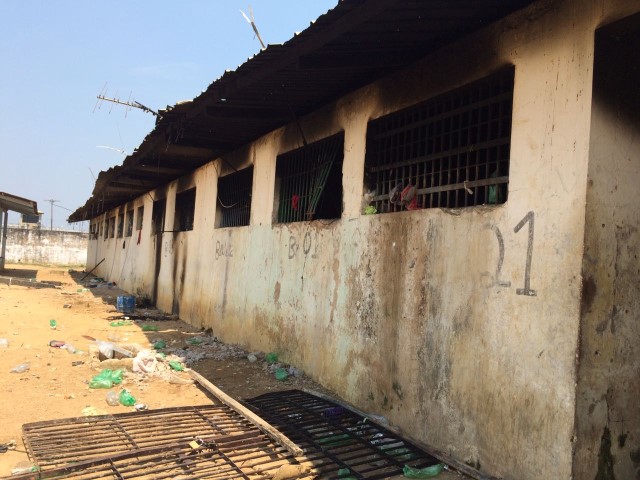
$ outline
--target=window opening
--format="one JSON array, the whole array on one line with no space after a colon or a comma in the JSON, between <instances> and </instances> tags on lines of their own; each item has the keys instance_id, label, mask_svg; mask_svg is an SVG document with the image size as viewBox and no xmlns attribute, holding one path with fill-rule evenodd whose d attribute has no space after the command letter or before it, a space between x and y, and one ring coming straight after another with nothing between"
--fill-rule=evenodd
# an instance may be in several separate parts
<instances>
[{"instance_id":1,"label":"window opening","mask_svg":"<svg viewBox=\"0 0 640 480\"><path fill-rule=\"evenodd\" d=\"M118 216L117 235L118 239L123 237L124 223L124 213L120 213Z\"/></svg>"},{"instance_id":2,"label":"window opening","mask_svg":"<svg viewBox=\"0 0 640 480\"><path fill-rule=\"evenodd\" d=\"M366 208L378 213L428 208L455 208L486 204L501 204L507 200L514 77L514 69L513 67L422 103L369 122L365 161L366 183L370 190L371 204Z\"/></svg>"},{"instance_id":3,"label":"window opening","mask_svg":"<svg viewBox=\"0 0 640 480\"><path fill-rule=\"evenodd\" d=\"M136 230L140 230L142 229L143 221L144 210L144 206L139 206L137 210L136 229Z\"/></svg>"},{"instance_id":4,"label":"window opening","mask_svg":"<svg viewBox=\"0 0 640 480\"><path fill-rule=\"evenodd\" d=\"M253 176L253 165L243 170L218 178L218 189L217 206L218 204L217 227L219 228L243 226L249 225L250 221L252 190Z\"/></svg>"},{"instance_id":5,"label":"window opening","mask_svg":"<svg viewBox=\"0 0 640 480\"><path fill-rule=\"evenodd\" d=\"M195 201L196 195L196 189L193 188L177 194L176 199L174 229L180 231L188 231L193 230L194 222Z\"/></svg>"},{"instance_id":6,"label":"window opening","mask_svg":"<svg viewBox=\"0 0 640 480\"><path fill-rule=\"evenodd\" d=\"M126 211L126 224L125 235L126 237L130 237L132 236L133 228L134 215L134 211L135 210L131 209Z\"/></svg>"},{"instance_id":7,"label":"window opening","mask_svg":"<svg viewBox=\"0 0 640 480\"><path fill-rule=\"evenodd\" d=\"M344 132L278 156L276 166L276 182L278 193L277 221L280 223L340 218L342 211L342 173Z\"/></svg>"},{"instance_id":8,"label":"window opening","mask_svg":"<svg viewBox=\"0 0 640 480\"><path fill-rule=\"evenodd\" d=\"M109 238L114 238L115 230L115 217L110 217L109 220Z\"/></svg>"},{"instance_id":9,"label":"window opening","mask_svg":"<svg viewBox=\"0 0 640 480\"><path fill-rule=\"evenodd\" d=\"M159 234L163 233L164 229L164 222L166 206L166 199L161 199L153 202L152 217L152 234Z\"/></svg>"}]
</instances>

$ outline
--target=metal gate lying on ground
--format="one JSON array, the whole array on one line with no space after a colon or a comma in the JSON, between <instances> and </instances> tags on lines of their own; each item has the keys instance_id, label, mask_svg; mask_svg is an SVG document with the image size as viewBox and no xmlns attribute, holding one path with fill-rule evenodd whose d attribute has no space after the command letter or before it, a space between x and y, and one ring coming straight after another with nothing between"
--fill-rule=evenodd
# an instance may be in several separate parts
<instances>
[{"instance_id":1,"label":"metal gate lying on ground","mask_svg":"<svg viewBox=\"0 0 640 480\"><path fill-rule=\"evenodd\" d=\"M436 459L362 416L335 403L304 392L294 390L267 394L247 401L246 405L277 428L305 450L305 455L296 457L237 412L226 405L170 408L141 412L65 419L25 424L22 430L30 458L40 468L40 472L9 477L14 480L39 479L71 479L86 480L109 479L129 480L158 479L272 479L279 470L297 465L298 472L285 478L379 479L401 474L404 465L421 468L438 463Z\"/></svg>"}]
</instances>

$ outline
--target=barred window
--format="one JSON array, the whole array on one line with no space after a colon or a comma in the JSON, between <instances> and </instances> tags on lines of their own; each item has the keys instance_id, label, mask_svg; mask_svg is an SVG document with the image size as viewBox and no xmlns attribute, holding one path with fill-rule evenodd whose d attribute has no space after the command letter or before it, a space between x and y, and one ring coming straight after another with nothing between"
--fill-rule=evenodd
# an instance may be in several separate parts
<instances>
[{"instance_id":1,"label":"barred window","mask_svg":"<svg viewBox=\"0 0 640 480\"><path fill-rule=\"evenodd\" d=\"M118 216L117 235L118 239L123 237L124 223L124 213L120 213Z\"/></svg>"},{"instance_id":2,"label":"barred window","mask_svg":"<svg viewBox=\"0 0 640 480\"><path fill-rule=\"evenodd\" d=\"M108 221L109 223L109 238L114 238L115 232L115 217L110 217Z\"/></svg>"},{"instance_id":3,"label":"barred window","mask_svg":"<svg viewBox=\"0 0 640 480\"><path fill-rule=\"evenodd\" d=\"M126 237L130 237L132 236L133 228L134 215L134 211L135 210L131 209L126 211L126 226L125 235Z\"/></svg>"},{"instance_id":4,"label":"barred window","mask_svg":"<svg viewBox=\"0 0 640 480\"><path fill-rule=\"evenodd\" d=\"M181 231L188 231L193 230L194 224L195 201L196 197L196 188L191 188L191 189L181 192L176 195L174 230Z\"/></svg>"},{"instance_id":5,"label":"barred window","mask_svg":"<svg viewBox=\"0 0 640 480\"><path fill-rule=\"evenodd\" d=\"M139 206L137 210L136 229L137 230L141 230L143 225L144 207L145 206Z\"/></svg>"},{"instance_id":6,"label":"barred window","mask_svg":"<svg viewBox=\"0 0 640 480\"><path fill-rule=\"evenodd\" d=\"M166 199L161 199L153 201L152 218L152 228L151 234L162 234L164 230L164 224L166 205Z\"/></svg>"},{"instance_id":7,"label":"barred window","mask_svg":"<svg viewBox=\"0 0 640 480\"><path fill-rule=\"evenodd\" d=\"M343 132L310 144L277 157L276 174L277 222L283 223L288 222L308 221L316 219L331 219L340 218L342 211L342 173L344 133Z\"/></svg>"},{"instance_id":8,"label":"barred window","mask_svg":"<svg viewBox=\"0 0 640 480\"><path fill-rule=\"evenodd\" d=\"M498 204L506 202L509 167L514 76L513 67L422 103L369 122L365 163L366 184L369 189L365 213L379 213L428 208L455 208L487 204Z\"/></svg>"},{"instance_id":9,"label":"barred window","mask_svg":"<svg viewBox=\"0 0 640 480\"><path fill-rule=\"evenodd\" d=\"M244 226L249 225L250 221L253 175L254 168L251 166L242 170L225 176L218 179L217 212L216 228Z\"/></svg>"}]
</instances>

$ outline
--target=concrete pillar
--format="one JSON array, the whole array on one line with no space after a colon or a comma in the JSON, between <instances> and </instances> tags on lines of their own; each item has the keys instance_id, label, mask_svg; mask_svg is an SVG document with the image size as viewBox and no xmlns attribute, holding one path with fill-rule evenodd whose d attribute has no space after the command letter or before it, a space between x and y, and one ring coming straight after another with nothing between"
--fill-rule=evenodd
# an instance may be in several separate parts
<instances>
[{"instance_id":1,"label":"concrete pillar","mask_svg":"<svg viewBox=\"0 0 640 480\"><path fill-rule=\"evenodd\" d=\"M7 238L8 216L8 210L3 210L0 220L0 228L2 229L1 242L0 266L0 270L4 270L5 266L5 262L6 244Z\"/></svg>"}]
</instances>

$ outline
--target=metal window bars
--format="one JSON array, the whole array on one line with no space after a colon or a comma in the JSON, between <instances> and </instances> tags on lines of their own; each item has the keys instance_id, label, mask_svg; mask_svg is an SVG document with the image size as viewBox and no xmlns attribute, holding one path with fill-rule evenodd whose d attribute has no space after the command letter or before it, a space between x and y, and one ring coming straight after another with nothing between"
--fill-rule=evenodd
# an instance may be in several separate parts
<instances>
[{"instance_id":1,"label":"metal window bars","mask_svg":"<svg viewBox=\"0 0 640 480\"><path fill-rule=\"evenodd\" d=\"M253 179L253 165L237 172L219 178L218 183L218 188L217 201L220 208L218 226L219 228L245 226L249 225L250 221L252 191Z\"/></svg>"},{"instance_id":2,"label":"metal window bars","mask_svg":"<svg viewBox=\"0 0 640 480\"><path fill-rule=\"evenodd\" d=\"M193 230L194 224L195 203L196 195L196 188L191 188L176 195L175 215L174 230L181 231L188 231Z\"/></svg>"},{"instance_id":3,"label":"metal window bars","mask_svg":"<svg viewBox=\"0 0 640 480\"><path fill-rule=\"evenodd\" d=\"M305 146L277 157L276 174L279 184L278 223L308 221L318 218L339 218L341 213L342 190L341 175L343 155L344 132L332 136Z\"/></svg>"},{"instance_id":4,"label":"metal window bars","mask_svg":"<svg viewBox=\"0 0 640 480\"><path fill-rule=\"evenodd\" d=\"M372 189L371 200L378 213L427 208L456 208L487 204L498 204L506 202L509 166L514 76L514 69L510 67L486 78L419 104L369 122L365 165L368 187Z\"/></svg>"},{"instance_id":5,"label":"metal window bars","mask_svg":"<svg viewBox=\"0 0 640 480\"><path fill-rule=\"evenodd\" d=\"M131 237L132 235L133 229L134 215L134 211L135 210L131 209L126 211L126 227L125 236L127 237Z\"/></svg>"}]
</instances>

